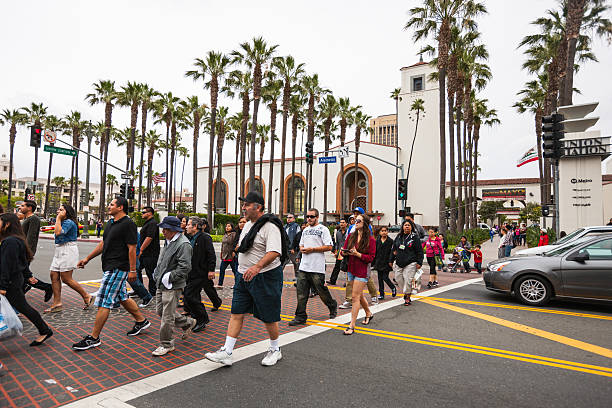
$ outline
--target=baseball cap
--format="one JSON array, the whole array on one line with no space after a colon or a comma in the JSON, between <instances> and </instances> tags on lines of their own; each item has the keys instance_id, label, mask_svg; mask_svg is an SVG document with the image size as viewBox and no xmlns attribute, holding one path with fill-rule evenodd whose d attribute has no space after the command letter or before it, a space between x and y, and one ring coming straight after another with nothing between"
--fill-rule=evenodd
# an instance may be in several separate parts
<instances>
[{"instance_id":1,"label":"baseball cap","mask_svg":"<svg viewBox=\"0 0 612 408\"><path fill-rule=\"evenodd\" d=\"M365 210L361 207L357 207L352 211L355 212L359 212L361 214L365 214Z\"/></svg>"},{"instance_id":2,"label":"baseball cap","mask_svg":"<svg viewBox=\"0 0 612 408\"><path fill-rule=\"evenodd\" d=\"M256 203L261 205L264 206L264 200L263 196L259 193L255 191L251 191L244 197L239 197L239 200L248 203Z\"/></svg>"}]
</instances>

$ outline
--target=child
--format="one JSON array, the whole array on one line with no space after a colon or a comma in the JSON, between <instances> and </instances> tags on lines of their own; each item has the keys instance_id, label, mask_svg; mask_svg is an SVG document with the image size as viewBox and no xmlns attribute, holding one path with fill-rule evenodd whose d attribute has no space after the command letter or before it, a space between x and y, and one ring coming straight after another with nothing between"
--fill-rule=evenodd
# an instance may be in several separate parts
<instances>
[{"instance_id":1,"label":"child","mask_svg":"<svg viewBox=\"0 0 612 408\"><path fill-rule=\"evenodd\" d=\"M474 255L474 266L478 273L481 274L482 272L482 257L481 246L477 244L476 246L475 244L475 249L471 251Z\"/></svg>"}]
</instances>

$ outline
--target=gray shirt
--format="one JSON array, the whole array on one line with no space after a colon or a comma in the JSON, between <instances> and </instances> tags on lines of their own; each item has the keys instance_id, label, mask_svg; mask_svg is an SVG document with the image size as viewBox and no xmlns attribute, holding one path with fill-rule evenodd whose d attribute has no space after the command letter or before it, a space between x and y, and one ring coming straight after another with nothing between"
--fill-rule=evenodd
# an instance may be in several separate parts
<instances>
[{"instance_id":1,"label":"gray shirt","mask_svg":"<svg viewBox=\"0 0 612 408\"><path fill-rule=\"evenodd\" d=\"M23 220L21 224L28 246L34 255L36 253L39 236L40 226L40 220L37 215L32 215Z\"/></svg>"},{"instance_id":2,"label":"gray shirt","mask_svg":"<svg viewBox=\"0 0 612 408\"><path fill-rule=\"evenodd\" d=\"M191 269L192 247L189 241L184 235L179 233L178 237L168 242L164 248L159 258L154 272L153 277L159 287L162 286L161 280L164 274L170 271L170 283L172 283L172 289L181 289L185 287L187 277Z\"/></svg>"}]
</instances>

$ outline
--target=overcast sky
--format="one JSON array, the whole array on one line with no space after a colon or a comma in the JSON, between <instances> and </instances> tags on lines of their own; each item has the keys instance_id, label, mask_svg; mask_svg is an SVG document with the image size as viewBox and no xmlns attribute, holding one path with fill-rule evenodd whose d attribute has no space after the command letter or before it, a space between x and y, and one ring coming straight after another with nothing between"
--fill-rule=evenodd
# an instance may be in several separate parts
<instances>
[{"instance_id":1,"label":"overcast sky","mask_svg":"<svg viewBox=\"0 0 612 408\"><path fill-rule=\"evenodd\" d=\"M230 51L255 36L263 36L270 44L279 44L278 54L292 54L298 62L305 62L308 73L318 73L322 84L338 96L347 96L372 116L394 112L394 104L388 94L400 84L400 68L418 61L417 52L422 44L414 44L411 32L403 30L408 10L421 1L313 1L307 2L268 1L246 1L218 2L187 0L162 1L29 1L3 2L3 21L0 27L3 61L0 71L0 109L12 109L42 101L53 115L63 116L73 110L81 111L85 119L96 121L103 119L103 106L90 107L83 99L92 89L92 83L102 79L115 80L117 88L129 81L145 82L160 92L170 91L181 97L196 95L209 102L209 95L202 90L201 84L184 77L196 57L201 57L209 50ZM528 76L520 68L524 58L516 47L522 37L536 30L528 24L557 3L550 0L515 0L511 1L485 1L489 14L479 19L479 27L489 51L493 79L481 96L489 99L491 107L498 109L502 124L490 130L484 129L481 136L480 178L537 177L537 163L532 163L516 169L516 161L535 141L533 117L528 114L520 115L511 107ZM600 105L592 115L602 116L596 127L609 136L612 120L608 114L612 107L612 83L609 79L612 56L611 49L603 40L596 39L592 46L600 62L585 64L575 78L575 85L583 93L574 97L574 103L599 101ZM29 147L29 130L20 127L15 148L17 177L32 176L34 150ZM70 158L54 155L54 175L69 176ZM121 129L129 125L129 110L115 107L112 124ZM9 153L8 129L0 126L0 153ZM49 155L41 150L38 175L45 178ZM123 149L111 151L110 161L122 167L125 160ZM207 164L207 144L202 138L199 166ZM183 133L183 144L191 147L191 131ZM267 110L260 108L259 121L268 122ZM221 100L234 110L240 109L236 101ZM155 171L163 171L162 158L156 157ZM233 161L232 149L226 149L225 162ZM185 171L185 185L191 187L191 172ZM85 175L84 159L79 175Z\"/></svg>"}]
</instances>

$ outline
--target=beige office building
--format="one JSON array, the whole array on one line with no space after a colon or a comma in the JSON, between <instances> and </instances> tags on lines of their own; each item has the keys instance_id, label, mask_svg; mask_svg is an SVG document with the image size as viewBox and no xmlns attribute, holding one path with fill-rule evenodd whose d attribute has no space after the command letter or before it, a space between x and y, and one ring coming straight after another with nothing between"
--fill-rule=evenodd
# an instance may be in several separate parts
<instances>
[{"instance_id":1,"label":"beige office building","mask_svg":"<svg viewBox=\"0 0 612 408\"><path fill-rule=\"evenodd\" d=\"M391 146L397 146L397 123L395 114L391 114L389 115L385 115L379 116L370 120L370 128L372 129L371 138L371 143L373 143Z\"/></svg>"}]
</instances>

